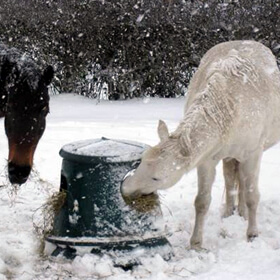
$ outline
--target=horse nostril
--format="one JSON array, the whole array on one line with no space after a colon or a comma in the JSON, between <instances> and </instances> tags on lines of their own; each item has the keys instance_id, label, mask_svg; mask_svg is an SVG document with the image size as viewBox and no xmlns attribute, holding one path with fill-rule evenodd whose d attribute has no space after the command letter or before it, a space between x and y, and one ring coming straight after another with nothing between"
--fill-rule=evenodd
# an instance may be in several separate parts
<instances>
[{"instance_id":1,"label":"horse nostril","mask_svg":"<svg viewBox=\"0 0 280 280\"><path fill-rule=\"evenodd\" d=\"M8 171L9 173L13 173L15 170L15 166L11 164L9 164L8 167Z\"/></svg>"},{"instance_id":2,"label":"horse nostril","mask_svg":"<svg viewBox=\"0 0 280 280\"><path fill-rule=\"evenodd\" d=\"M21 184L25 183L28 178L29 175L31 170L31 166L23 166L15 164L11 162L8 165L8 167L9 179L12 184Z\"/></svg>"}]
</instances>

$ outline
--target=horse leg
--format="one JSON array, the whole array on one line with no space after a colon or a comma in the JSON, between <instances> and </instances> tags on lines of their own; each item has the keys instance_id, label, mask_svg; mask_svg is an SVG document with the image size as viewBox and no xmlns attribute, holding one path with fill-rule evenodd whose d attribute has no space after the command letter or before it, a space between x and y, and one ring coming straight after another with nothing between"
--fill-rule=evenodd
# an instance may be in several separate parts
<instances>
[{"instance_id":1,"label":"horse leg","mask_svg":"<svg viewBox=\"0 0 280 280\"><path fill-rule=\"evenodd\" d=\"M248 209L248 224L247 235L248 241L252 241L256 237L258 236L258 231L256 218L256 214L260 196L258 188L258 182L260 166L261 159L262 155L262 151L259 151L252 156L244 162L240 163L239 174L240 186L243 192L244 197L246 205Z\"/></svg>"},{"instance_id":2,"label":"horse leg","mask_svg":"<svg viewBox=\"0 0 280 280\"><path fill-rule=\"evenodd\" d=\"M245 187L244 183L241 183L241 179L242 180L240 176L241 176L239 170L238 172L238 176L239 184L238 201L238 214L246 220L248 219L248 212L246 204L245 193Z\"/></svg>"},{"instance_id":3,"label":"horse leg","mask_svg":"<svg viewBox=\"0 0 280 280\"><path fill-rule=\"evenodd\" d=\"M217 163L212 162L208 162L201 165L197 168L198 180L198 192L195 201L195 209L196 213L194 230L191 238L190 243L192 249L200 249L202 244L203 236L203 228L204 224L205 216L209 208L211 200L211 193L212 185L214 181L216 172L215 168Z\"/></svg>"},{"instance_id":4,"label":"horse leg","mask_svg":"<svg viewBox=\"0 0 280 280\"><path fill-rule=\"evenodd\" d=\"M223 161L223 172L225 181L226 195L226 206L225 211L223 215L223 217L228 217L232 215L233 215L235 208L236 195L237 187L237 176L238 162L234 159L226 160L228 159L224 160Z\"/></svg>"}]
</instances>

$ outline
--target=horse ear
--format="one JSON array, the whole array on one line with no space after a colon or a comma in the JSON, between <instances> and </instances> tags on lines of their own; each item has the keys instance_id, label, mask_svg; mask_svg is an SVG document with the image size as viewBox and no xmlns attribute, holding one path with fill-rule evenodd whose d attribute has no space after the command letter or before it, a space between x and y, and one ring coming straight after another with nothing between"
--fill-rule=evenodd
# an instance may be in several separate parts
<instances>
[{"instance_id":1,"label":"horse ear","mask_svg":"<svg viewBox=\"0 0 280 280\"><path fill-rule=\"evenodd\" d=\"M53 67L49 65L44 71L43 74L43 79L46 85L49 85L51 82L54 76L54 71Z\"/></svg>"},{"instance_id":2,"label":"horse ear","mask_svg":"<svg viewBox=\"0 0 280 280\"><path fill-rule=\"evenodd\" d=\"M169 136L168 128L165 122L161 120L159 120L158 127L158 134L161 142L162 141L166 140L170 137Z\"/></svg>"}]
</instances>

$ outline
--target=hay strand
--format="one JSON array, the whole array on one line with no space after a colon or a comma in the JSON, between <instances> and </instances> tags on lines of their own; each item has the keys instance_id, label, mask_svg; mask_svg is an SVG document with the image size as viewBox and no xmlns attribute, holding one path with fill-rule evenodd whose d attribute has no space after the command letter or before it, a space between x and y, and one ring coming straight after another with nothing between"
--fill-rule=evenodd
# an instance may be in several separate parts
<instances>
[{"instance_id":1,"label":"hay strand","mask_svg":"<svg viewBox=\"0 0 280 280\"><path fill-rule=\"evenodd\" d=\"M147 195L143 195L135 198L131 197L127 197L123 196L123 198L126 204L130 206L132 208L139 212L144 213L150 212L155 210L159 207L160 203L159 202L159 198L157 194L155 193L154 193Z\"/></svg>"},{"instance_id":2,"label":"hay strand","mask_svg":"<svg viewBox=\"0 0 280 280\"><path fill-rule=\"evenodd\" d=\"M64 204L65 203L67 194L66 191L61 191L56 193L55 193L49 198L47 202L37 209L33 215L33 224L35 231L40 238L41 239L43 239L48 235L52 234L53 232L54 223L55 217L59 212Z\"/></svg>"}]
</instances>

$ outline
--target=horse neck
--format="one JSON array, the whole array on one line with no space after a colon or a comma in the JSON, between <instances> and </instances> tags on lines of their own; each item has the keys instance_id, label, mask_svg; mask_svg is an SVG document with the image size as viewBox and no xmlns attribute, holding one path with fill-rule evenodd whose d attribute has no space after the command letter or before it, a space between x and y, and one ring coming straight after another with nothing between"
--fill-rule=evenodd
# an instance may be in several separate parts
<instances>
[{"instance_id":1,"label":"horse neck","mask_svg":"<svg viewBox=\"0 0 280 280\"><path fill-rule=\"evenodd\" d=\"M8 91L6 90L6 86L5 81L0 80L0 118L1 118L5 116L5 110L7 105L8 95Z\"/></svg>"},{"instance_id":2,"label":"horse neck","mask_svg":"<svg viewBox=\"0 0 280 280\"><path fill-rule=\"evenodd\" d=\"M186 114L185 118L182 120L174 134L179 138L179 143L183 152L186 156L190 158L189 163L189 170L193 169L218 149L220 141L223 137L219 126L213 122L205 112L204 110L199 110L199 108L193 108L193 110L189 110Z\"/></svg>"},{"instance_id":3,"label":"horse neck","mask_svg":"<svg viewBox=\"0 0 280 280\"><path fill-rule=\"evenodd\" d=\"M0 94L0 118L1 118L5 117L5 113L7 105L7 98L5 94ZM1 89L0 87L0 91L1 93Z\"/></svg>"},{"instance_id":4,"label":"horse neck","mask_svg":"<svg viewBox=\"0 0 280 280\"><path fill-rule=\"evenodd\" d=\"M5 57L1 57L1 61L2 61L1 65L0 78L0 117L4 117L5 115L5 110L7 105L9 92L8 88L8 84L11 83L11 78L13 71L14 68L15 70L16 64L14 61L10 61L10 60L7 54Z\"/></svg>"}]
</instances>

